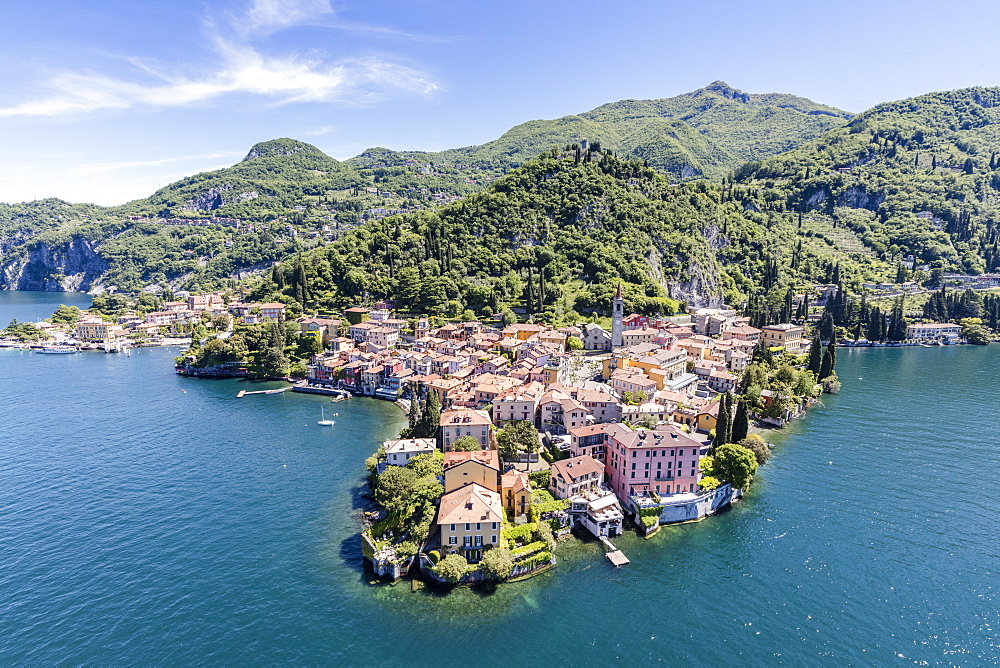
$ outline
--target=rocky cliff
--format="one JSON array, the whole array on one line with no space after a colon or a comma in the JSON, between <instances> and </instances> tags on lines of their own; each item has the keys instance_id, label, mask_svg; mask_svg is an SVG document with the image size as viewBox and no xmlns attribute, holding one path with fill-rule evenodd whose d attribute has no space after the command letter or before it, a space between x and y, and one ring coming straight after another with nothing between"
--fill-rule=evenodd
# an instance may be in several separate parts
<instances>
[{"instance_id":1,"label":"rocky cliff","mask_svg":"<svg viewBox=\"0 0 1000 668\"><path fill-rule=\"evenodd\" d=\"M101 280L109 266L99 253L99 247L93 242L80 237L72 237L67 243L55 244L38 241L5 256L0 263L0 288L11 290L57 291L100 291L103 287Z\"/></svg>"}]
</instances>

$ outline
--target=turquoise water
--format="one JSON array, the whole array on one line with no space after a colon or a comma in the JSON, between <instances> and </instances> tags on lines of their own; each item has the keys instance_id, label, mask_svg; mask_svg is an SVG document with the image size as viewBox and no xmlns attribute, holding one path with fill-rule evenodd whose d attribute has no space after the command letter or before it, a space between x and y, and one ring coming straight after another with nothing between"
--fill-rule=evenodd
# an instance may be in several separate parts
<instances>
[{"instance_id":1,"label":"turquoise water","mask_svg":"<svg viewBox=\"0 0 1000 668\"><path fill-rule=\"evenodd\" d=\"M840 351L839 362L845 389L775 438L780 446L746 501L710 521L666 529L648 542L629 535L618 543L633 562L618 571L606 564L596 543L562 544L558 569L531 580L490 590L441 592L368 584L356 536L364 457L397 427L402 414L388 403L359 399L335 405L301 394L234 396L247 383L179 378L172 373L173 350L143 350L128 356L93 353L59 356L0 350L0 621L0 664L261 663L379 665L686 663L884 664L916 662L974 664L997 662L998 596L995 588L1000 530L993 485L1000 473L996 347L930 348ZM333 429L316 426L321 405L340 413ZM9 293L0 293L0 317L31 305L11 306Z\"/></svg>"}]
</instances>

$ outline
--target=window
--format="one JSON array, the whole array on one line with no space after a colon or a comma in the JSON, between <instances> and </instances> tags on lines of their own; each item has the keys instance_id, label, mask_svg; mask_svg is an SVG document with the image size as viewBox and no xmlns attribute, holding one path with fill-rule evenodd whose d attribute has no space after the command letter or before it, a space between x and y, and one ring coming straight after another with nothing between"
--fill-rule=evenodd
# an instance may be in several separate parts
<instances>
[{"instance_id":1,"label":"window","mask_svg":"<svg viewBox=\"0 0 1000 668\"><path fill-rule=\"evenodd\" d=\"M483 543L483 538L481 535L477 535L476 537L475 535L475 546L481 546Z\"/></svg>"},{"instance_id":2,"label":"window","mask_svg":"<svg viewBox=\"0 0 1000 668\"><path fill-rule=\"evenodd\" d=\"M450 531L454 532L456 530L456 526L453 522L451 525L450 523Z\"/></svg>"},{"instance_id":3,"label":"window","mask_svg":"<svg viewBox=\"0 0 1000 668\"><path fill-rule=\"evenodd\" d=\"M491 537L491 541L494 545L495 544L498 542L497 539L497 535L492 535Z\"/></svg>"},{"instance_id":4,"label":"window","mask_svg":"<svg viewBox=\"0 0 1000 668\"><path fill-rule=\"evenodd\" d=\"M476 529L477 531L481 530L481 523L476 523Z\"/></svg>"},{"instance_id":5,"label":"window","mask_svg":"<svg viewBox=\"0 0 1000 668\"><path fill-rule=\"evenodd\" d=\"M491 527L494 531L495 530L498 528L497 525L499 523L495 522L493 522L491 523ZM495 538L494 541L495 543Z\"/></svg>"},{"instance_id":6,"label":"window","mask_svg":"<svg viewBox=\"0 0 1000 668\"><path fill-rule=\"evenodd\" d=\"M456 545L457 543L457 537L455 536L450 536L449 539L449 545Z\"/></svg>"},{"instance_id":7,"label":"window","mask_svg":"<svg viewBox=\"0 0 1000 668\"><path fill-rule=\"evenodd\" d=\"M465 531L469 531L471 528L471 527L470 523L466 523L465 526Z\"/></svg>"},{"instance_id":8,"label":"window","mask_svg":"<svg viewBox=\"0 0 1000 668\"><path fill-rule=\"evenodd\" d=\"M636 469L636 463L632 463L631 467L633 471L634 470Z\"/></svg>"},{"instance_id":9,"label":"window","mask_svg":"<svg viewBox=\"0 0 1000 668\"><path fill-rule=\"evenodd\" d=\"M684 456L684 450L682 449L678 451L678 456Z\"/></svg>"},{"instance_id":10,"label":"window","mask_svg":"<svg viewBox=\"0 0 1000 668\"><path fill-rule=\"evenodd\" d=\"M636 472L632 471L630 477L631 478L635 478L635 473Z\"/></svg>"}]
</instances>

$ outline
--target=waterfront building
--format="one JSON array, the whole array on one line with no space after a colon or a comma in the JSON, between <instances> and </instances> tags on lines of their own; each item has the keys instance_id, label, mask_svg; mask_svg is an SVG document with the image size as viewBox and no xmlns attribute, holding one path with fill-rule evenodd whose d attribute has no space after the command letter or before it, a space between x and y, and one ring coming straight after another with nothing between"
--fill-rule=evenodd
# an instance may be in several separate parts
<instances>
[{"instance_id":1,"label":"waterfront building","mask_svg":"<svg viewBox=\"0 0 1000 668\"><path fill-rule=\"evenodd\" d=\"M800 354L802 347L802 342L805 331L802 327L789 323L778 324L766 326L762 328L762 332L761 343L768 347L780 347L793 354Z\"/></svg>"},{"instance_id":2,"label":"waterfront building","mask_svg":"<svg viewBox=\"0 0 1000 668\"><path fill-rule=\"evenodd\" d=\"M604 464L593 457L584 455L557 461L552 463L549 488L554 497L561 499L566 499L588 489L601 488L605 478Z\"/></svg>"},{"instance_id":3,"label":"waterfront building","mask_svg":"<svg viewBox=\"0 0 1000 668\"><path fill-rule=\"evenodd\" d=\"M915 323L907 326L907 338L918 340L954 340L961 336L961 325L950 323Z\"/></svg>"},{"instance_id":4,"label":"waterfront building","mask_svg":"<svg viewBox=\"0 0 1000 668\"><path fill-rule=\"evenodd\" d=\"M444 494L440 500L437 522L440 533L442 549L449 553L461 553L470 562L478 562L482 557L483 549L487 547L496 547L500 542L500 528L504 519L501 494L477 484L470 484L456 490Z\"/></svg>"},{"instance_id":5,"label":"waterfront building","mask_svg":"<svg viewBox=\"0 0 1000 668\"><path fill-rule=\"evenodd\" d=\"M704 446L673 424L662 424L653 429L633 429L621 424L606 425L608 436L606 466L611 488L622 502L632 495L653 492L663 495L696 491L701 475L697 464Z\"/></svg>"}]
</instances>

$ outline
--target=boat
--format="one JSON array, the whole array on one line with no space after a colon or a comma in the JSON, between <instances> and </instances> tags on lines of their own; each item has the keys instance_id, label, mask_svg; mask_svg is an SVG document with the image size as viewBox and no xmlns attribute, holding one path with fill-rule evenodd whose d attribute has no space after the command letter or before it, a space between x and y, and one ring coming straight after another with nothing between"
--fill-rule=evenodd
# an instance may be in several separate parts
<instances>
[{"instance_id":1,"label":"boat","mask_svg":"<svg viewBox=\"0 0 1000 668\"><path fill-rule=\"evenodd\" d=\"M79 352L76 347L63 345L52 345L50 346L44 346L36 350L36 352L47 354L70 354Z\"/></svg>"},{"instance_id":2,"label":"boat","mask_svg":"<svg viewBox=\"0 0 1000 668\"><path fill-rule=\"evenodd\" d=\"M317 422L318 425L327 426L332 426L336 423L332 420L327 420L325 417L325 413L323 408L321 405L321 420Z\"/></svg>"}]
</instances>

